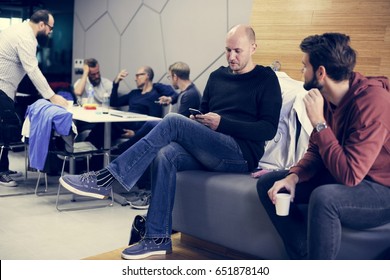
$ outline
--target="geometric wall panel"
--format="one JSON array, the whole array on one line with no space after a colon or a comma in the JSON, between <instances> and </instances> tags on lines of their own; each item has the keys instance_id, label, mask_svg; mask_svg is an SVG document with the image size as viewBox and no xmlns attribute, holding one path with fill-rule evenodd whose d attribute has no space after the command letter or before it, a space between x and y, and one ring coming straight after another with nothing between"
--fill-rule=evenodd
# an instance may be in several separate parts
<instances>
[{"instance_id":1,"label":"geometric wall panel","mask_svg":"<svg viewBox=\"0 0 390 280\"><path fill-rule=\"evenodd\" d=\"M225 45L225 39L227 28L227 22L226 13L227 7L226 0L215 0L211 1L207 0L190 1L174 0L169 1L161 15L166 57L167 63L171 64L176 61L180 60L185 62L191 67L191 76L196 77L206 68L224 51ZM177 10L188 12L177 13Z\"/></svg>"},{"instance_id":2,"label":"geometric wall panel","mask_svg":"<svg viewBox=\"0 0 390 280\"><path fill-rule=\"evenodd\" d=\"M74 16L73 33L73 48L72 46L73 54L73 59L76 59L85 58L85 32L83 28L77 15ZM74 71L72 71L72 80L74 80ZM76 41L75 38L79 38Z\"/></svg>"},{"instance_id":3,"label":"geometric wall panel","mask_svg":"<svg viewBox=\"0 0 390 280\"><path fill-rule=\"evenodd\" d=\"M75 0L74 6L75 12L79 17L82 26L83 26L84 30L86 30L100 17L107 11L107 0Z\"/></svg>"},{"instance_id":4,"label":"geometric wall panel","mask_svg":"<svg viewBox=\"0 0 390 280\"><path fill-rule=\"evenodd\" d=\"M250 23L252 0L142 0L75 0L74 32L73 45L73 59L77 58L94 57L100 61L102 75L112 80L121 69L127 69L129 76L121 85L120 90L127 92L135 87L134 74L139 67L145 65L151 66L155 73L154 82L163 82L169 84L166 75L168 66L178 60L188 63L191 69L191 78L202 93L210 73L222 65L227 65L224 53L226 32L234 25L240 23ZM72 74L73 82L79 77Z\"/></svg>"},{"instance_id":5,"label":"geometric wall panel","mask_svg":"<svg viewBox=\"0 0 390 280\"><path fill-rule=\"evenodd\" d=\"M118 29L120 34L122 34L124 30L130 22L133 17L139 8L142 4L142 0L116 0L115 2L109 1L108 4L108 11L115 25Z\"/></svg>"},{"instance_id":6,"label":"geometric wall panel","mask_svg":"<svg viewBox=\"0 0 390 280\"><path fill-rule=\"evenodd\" d=\"M169 1L167 0L143 0L143 3L147 6L156 11L159 13L161 12L164 7L164 5Z\"/></svg>"},{"instance_id":7,"label":"geometric wall panel","mask_svg":"<svg viewBox=\"0 0 390 280\"><path fill-rule=\"evenodd\" d=\"M122 35L121 48L120 54L121 58L120 65L121 68L126 68L130 76L130 85L135 88L134 75L138 68L145 65L150 66L154 71L155 76L154 81L158 81L165 73L165 64L163 44L161 31L158 27L160 26L160 15L153 10L146 6L142 6L134 17L131 23Z\"/></svg>"},{"instance_id":8,"label":"geometric wall panel","mask_svg":"<svg viewBox=\"0 0 390 280\"><path fill-rule=\"evenodd\" d=\"M250 24L250 20L252 12L252 1L230 0L228 0L228 28L230 28L235 25L240 23L245 24ZM247 21L243 21L246 17Z\"/></svg>"},{"instance_id":9,"label":"geometric wall panel","mask_svg":"<svg viewBox=\"0 0 390 280\"><path fill-rule=\"evenodd\" d=\"M93 25L86 31L85 42L85 54L86 58L92 57L97 59L100 65L102 76L112 80L114 79L118 71L119 62L119 58L120 36L111 19L107 13L102 17Z\"/></svg>"}]
</instances>

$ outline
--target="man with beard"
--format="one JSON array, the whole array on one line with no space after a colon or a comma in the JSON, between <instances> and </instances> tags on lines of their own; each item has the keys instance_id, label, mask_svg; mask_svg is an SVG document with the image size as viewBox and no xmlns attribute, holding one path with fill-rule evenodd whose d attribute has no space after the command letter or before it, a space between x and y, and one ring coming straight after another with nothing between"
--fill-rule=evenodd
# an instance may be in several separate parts
<instances>
[{"instance_id":1,"label":"man with beard","mask_svg":"<svg viewBox=\"0 0 390 280\"><path fill-rule=\"evenodd\" d=\"M271 220L283 240L287 253L291 259L336 259L340 248L342 226L360 230L376 227L390 222L390 103L389 82L386 77L366 77L353 71L356 61L356 53L350 46L350 36L338 33L327 33L306 37L300 45L303 55L303 64L304 88L309 91L304 100L308 117L314 129L310 137L308 150L300 161L288 171L279 171L266 174L259 179L257 186L259 197ZM278 192L290 192L292 201L289 216L277 216L275 209L276 196ZM296 207L300 204L308 204L308 208Z\"/></svg>"},{"instance_id":2,"label":"man with beard","mask_svg":"<svg viewBox=\"0 0 390 280\"><path fill-rule=\"evenodd\" d=\"M265 141L272 139L277 131L282 100L280 86L273 70L269 67L257 65L251 59L257 47L254 29L246 25L237 25L230 29L225 39L225 50L228 66L222 66L211 73L202 97L200 108L201 113L189 118L179 114L168 114L144 137L113 161L104 169L80 175L66 175L60 178L60 183L69 190L78 194L100 198L106 197L111 192L112 184L116 179L128 192L150 164L152 169L151 190L152 195L145 226L145 237L122 252L122 257L126 259L137 259L159 254L167 254L172 252L171 234L172 230L172 212L174 201L177 171L192 170L206 170L220 172L246 173L254 169L264 152ZM138 75L145 73L140 71Z\"/></svg>"},{"instance_id":3,"label":"man with beard","mask_svg":"<svg viewBox=\"0 0 390 280\"><path fill-rule=\"evenodd\" d=\"M87 91L90 86L92 86L94 91L94 103L98 104L102 104L105 95L111 95L113 85L112 81L104 77L101 77L100 68L98 61L94 58L89 58L84 60L82 77L77 80L74 84L74 92L82 104L82 100L88 98L88 94ZM80 121L77 121L77 127L79 134L83 131L89 131L95 128L97 124Z\"/></svg>"},{"instance_id":4,"label":"man with beard","mask_svg":"<svg viewBox=\"0 0 390 280\"><path fill-rule=\"evenodd\" d=\"M54 27L54 19L52 14L46 10L38 10L31 16L30 20L10 27L0 33L0 93L7 101L11 105L9 106L14 112L14 101L18 85L26 73L38 91L45 99L49 99L53 103L67 108L67 101L61 96L54 93L38 66L38 61L36 55L38 41L41 42L45 41L51 33ZM5 149L0 160L0 186L16 186L16 183L9 175L15 172L9 170L8 151Z\"/></svg>"},{"instance_id":5,"label":"man with beard","mask_svg":"<svg viewBox=\"0 0 390 280\"><path fill-rule=\"evenodd\" d=\"M84 59L83 74L81 78L77 80L74 84L74 91L75 95L81 98L87 98L87 91L88 87L92 85L94 92L94 99L97 104L102 104L105 94L111 94L112 88L112 82L108 79L101 76L100 70L100 66L98 62L95 58Z\"/></svg>"}]
</instances>

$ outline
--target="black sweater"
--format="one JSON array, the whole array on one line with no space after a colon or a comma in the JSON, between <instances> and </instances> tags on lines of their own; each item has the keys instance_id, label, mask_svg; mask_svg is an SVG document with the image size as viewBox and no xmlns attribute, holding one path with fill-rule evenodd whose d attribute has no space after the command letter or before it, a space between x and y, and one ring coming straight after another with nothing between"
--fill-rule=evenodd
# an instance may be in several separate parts
<instances>
[{"instance_id":1,"label":"black sweater","mask_svg":"<svg viewBox=\"0 0 390 280\"><path fill-rule=\"evenodd\" d=\"M204 92L200 108L203 113L212 112L219 114L222 118L217 131L233 137L237 142L240 147L244 157L248 164L249 171L253 170L264 153L264 149L265 141L272 139L276 133L278 125L280 112L282 101L280 86L277 77L271 68L257 65L252 71L244 74L233 74L228 67L222 67L211 73Z\"/></svg>"}]
</instances>

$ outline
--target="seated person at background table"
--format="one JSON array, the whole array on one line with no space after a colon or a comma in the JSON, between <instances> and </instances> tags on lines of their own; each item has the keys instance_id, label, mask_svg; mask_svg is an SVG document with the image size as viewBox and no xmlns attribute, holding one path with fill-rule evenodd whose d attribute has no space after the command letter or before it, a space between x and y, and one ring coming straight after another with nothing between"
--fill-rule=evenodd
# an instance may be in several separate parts
<instances>
[{"instance_id":1,"label":"seated person at background table","mask_svg":"<svg viewBox=\"0 0 390 280\"><path fill-rule=\"evenodd\" d=\"M113 82L107 78L101 77L100 66L98 62L95 58L89 58L84 60L82 77L75 82L73 87L73 91L81 104L88 98L87 91L89 86L92 85L94 92L94 103L98 104L102 104L104 94L108 93L111 94ZM77 121L77 127L79 132L86 130L90 130L96 126L96 124L79 121Z\"/></svg>"},{"instance_id":2,"label":"seated person at background table","mask_svg":"<svg viewBox=\"0 0 390 280\"><path fill-rule=\"evenodd\" d=\"M199 108L201 97L201 95L199 91L190 79L190 68L185 62L176 62L169 66L169 74L168 76L171 81L173 88L180 91L179 93L171 96L162 96L158 99L161 105L173 104L171 112L176 112L187 117L190 116L189 108ZM135 135L128 140L114 147L111 151L111 155L118 155L124 152L126 149L130 147L147 134L159 121L149 121L144 123L142 127L135 133Z\"/></svg>"},{"instance_id":3,"label":"seated person at background table","mask_svg":"<svg viewBox=\"0 0 390 280\"><path fill-rule=\"evenodd\" d=\"M287 253L291 259L336 259L340 247L342 226L360 230L390 223L390 102L389 83L387 77L366 77L353 71L356 61L356 53L350 46L350 36L338 33L326 33L307 37L301 43L304 83L304 87L308 92L304 99L307 114L314 129L310 137L309 148L300 161L288 171L279 171L268 173L260 177L257 186L260 199L272 222L283 240ZM290 192L292 202L288 216L277 216L274 207L277 192ZM297 206L299 204L308 204L308 220Z\"/></svg>"},{"instance_id":4,"label":"seated person at background table","mask_svg":"<svg viewBox=\"0 0 390 280\"><path fill-rule=\"evenodd\" d=\"M177 171L190 170L208 170L218 172L228 172L245 173L253 170L264 151L264 142L274 137L277 129L282 101L280 87L273 69L255 64L252 59L257 47L254 30L248 25L239 25L232 28L226 36L226 56L229 67L221 67L210 74L202 99L200 110L204 113L188 118L179 114L168 114L149 133L103 169L80 175L66 175L60 178L60 183L69 190L82 195L103 198L110 194L112 181L118 180L125 189L130 190L152 162L152 196L147 215L145 238L124 250L121 256L126 259L136 259L158 254L172 253L171 233L172 229L172 210L174 201Z\"/></svg>"},{"instance_id":5,"label":"seated person at background table","mask_svg":"<svg viewBox=\"0 0 390 280\"><path fill-rule=\"evenodd\" d=\"M158 83L153 84L154 73L152 68L148 66L143 66L138 69L135 78L137 89L133 89L129 93L119 96L118 92L119 84L129 73L125 70L121 70L114 81L110 99L110 106L115 107L128 106L128 111L156 117L162 117L162 106L157 102L161 96L171 96L177 94L171 86ZM138 129L140 129L145 122L128 122L126 123L113 123L111 133L112 141L114 141L121 137L129 138L133 136ZM104 141L103 137L104 131L104 124L97 124L85 140L88 141L95 145L95 147L99 148L103 147Z\"/></svg>"},{"instance_id":6,"label":"seated person at background table","mask_svg":"<svg viewBox=\"0 0 390 280\"><path fill-rule=\"evenodd\" d=\"M74 84L74 92L76 96L80 99L84 98L88 98L87 91L88 87L91 85L93 86L94 94L94 102L98 104L102 104L104 94L109 93L110 95L113 87L113 82L107 78L101 77L100 66L97 60L93 58L89 58L84 60L83 71L82 77L77 80Z\"/></svg>"}]
</instances>

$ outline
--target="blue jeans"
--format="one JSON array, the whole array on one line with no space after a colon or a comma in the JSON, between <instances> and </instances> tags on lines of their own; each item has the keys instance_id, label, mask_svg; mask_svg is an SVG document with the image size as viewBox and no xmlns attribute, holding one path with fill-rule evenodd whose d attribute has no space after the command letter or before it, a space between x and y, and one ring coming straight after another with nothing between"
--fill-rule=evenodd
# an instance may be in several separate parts
<instances>
[{"instance_id":1,"label":"blue jeans","mask_svg":"<svg viewBox=\"0 0 390 280\"><path fill-rule=\"evenodd\" d=\"M335 259L340 249L342 226L358 230L379 226L390 222L390 188L365 179L358 186L350 187L333 182L329 174L319 177L307 182L297 184L295 198L290 207L290 212L288 216L277 216L274 207L266 192L273 186L274 182L283 178L287 175L288 171L275 171L264 175L258 180L257 188L260 199L272 222L283 240L288 255L293 259ZM308 204L308 207L298 207L299 204Z\"/></svg>"},{"instance_id":2,"label":"blue jeans","mask_svg":"<svg viewBox=\"0 0 390 280\"><path fill-rule=\"evenodd\" d=\"M149 165L152 164L152 176L151 185L152 197L147 216L146 231L146 237L151 238L156 237L161 238L170 236L172 229L172 212L174 201L177 171L203 169L212 171L241 173L248 172L247 162L243 157L240 147L232 137L212 130L196 121L178 114L169 114L160 122L144 137L109 164L107 168L111 173L127 190L131 189Z\"/></svg>"}]
</instances>

